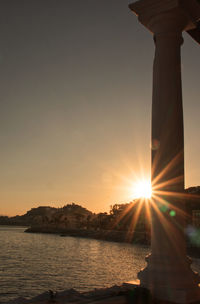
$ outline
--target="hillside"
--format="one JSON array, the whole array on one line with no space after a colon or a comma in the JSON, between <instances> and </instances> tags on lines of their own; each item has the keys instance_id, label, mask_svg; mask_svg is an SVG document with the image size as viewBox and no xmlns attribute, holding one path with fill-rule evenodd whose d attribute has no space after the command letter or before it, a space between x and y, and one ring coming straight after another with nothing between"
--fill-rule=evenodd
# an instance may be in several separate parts
<instances>
[{"instance_id":1,"label":"hillside","mask_svg":"<svg viewBox=\"0 0 200 304\"><path fill-rule=\"evenodd\" d=\"M116 204L112 206L109 215L106 212L97 214L93 213L80 205L72 203L73 204L67 204L60 208L45 206L41 206L30 210L25 214L21 216L8 217L6 216L0 216L0 225L17 225L37 227L43 227L55 229L91 229L98 230L96 229L113 230L125 230L129 229L131 220L134 216L135 211L137 208L137 204L138 200L134 200L133 202L124 204ZM200 186L195 187L191 187L185 190L185 195L184 199L186 203L186 209L190 219L192 215L192 210L200 210ZM139 230L143 230L146 225L145 222L145 214L143 209L137 226ZM126 216L122 216L124 212Z\"/></svg>"},{"instance_id":2,"label":"hillside","mask_svg":"<svg viewBox=\"0 0 200 304\"><path fill-rule=\"evenodd\" d=\"M92 212L81 206L73 203L72 204L68 204L61 208L50 207L48 206L40 206L36 208L32 208L31 210L27 211L27 213L21 216L7 217L9 216L0 216L0 225L22 225L27 226L38 225L46 223L50 224L57 223L61 221L65 221L66 224L68 219L68 218L75 219L87 218L88 216L92 216Z\"/></svg>"}]
</instances>

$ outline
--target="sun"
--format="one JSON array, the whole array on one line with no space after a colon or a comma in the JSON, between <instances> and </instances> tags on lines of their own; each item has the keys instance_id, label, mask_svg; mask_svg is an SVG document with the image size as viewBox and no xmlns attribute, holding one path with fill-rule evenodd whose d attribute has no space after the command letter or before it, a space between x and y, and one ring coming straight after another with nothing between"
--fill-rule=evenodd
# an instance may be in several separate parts
<instances>
[{"instance_id":1,"label":"sun","mask_svg":"<svg viewBox=\"0 0 200 304\"><path fill-rule=\"evenodd\" d=\"M140 180L134 183L132 188L133 190L133 194L134 198L143 198L150 199L152 195L152 191L151 182L147 180Z\"/></svg>"}]
</instances>

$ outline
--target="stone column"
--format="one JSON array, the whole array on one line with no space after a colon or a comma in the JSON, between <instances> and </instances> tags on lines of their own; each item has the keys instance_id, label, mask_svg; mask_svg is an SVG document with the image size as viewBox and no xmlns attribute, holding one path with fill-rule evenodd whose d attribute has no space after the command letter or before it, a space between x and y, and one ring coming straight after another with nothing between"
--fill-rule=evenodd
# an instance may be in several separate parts
<instances>
[{"instance_id":1,"label":"stone column","mask_svg":"<svg viewBox=\"0 0 200 304\"><path fill-rule=\"evenodd\" d=\"M183 221L181 217L180 211L184 211L184 203L182 199L175 199L176 195L184 192L184 146L183 123L182 95L181 80L181 65L180 48L183 42L182 33L185 23L185 18L171 12L158 16L152 25L154 32L155 47L156 45L153 73L153 91L152 114L152 166L151 170L152 182L152 186L154 189L154 195L152 205L152 256L161 256L167 252L175 256L174 250L178 241L179 246L176 251L185 252L185 244L183 236ZM172 210L174 216L169 216Z\"/></svg>"},{"instance_id":2,"label":"stone column","mask_svg":"<svg viewBox=\"0 0 200 304\"><path fill-rule=\"evenodd\" d=\"M180 49L183 42L182 31L195 27L195 18L200 15L200 7L195 0L184 1L152 0L141 0L130 5L131 10L135 12L139 17L139 21L147 27L154 34L155 48L156 46L153 73L152 132L152 185L155 192L151 204L152 228L151 245L152 253L147 259L147 267L138 274L141 286L148 288L156 298L176 303L192 303L200 300L200 290L198 286L200 279L198 275L191 270L190 266L191 262L186 255L186 246L184 236L184 201L181 195L184 190L184 146L183 123L182 95L181 80L181 62Z\"/></svg>"}]
</instances>

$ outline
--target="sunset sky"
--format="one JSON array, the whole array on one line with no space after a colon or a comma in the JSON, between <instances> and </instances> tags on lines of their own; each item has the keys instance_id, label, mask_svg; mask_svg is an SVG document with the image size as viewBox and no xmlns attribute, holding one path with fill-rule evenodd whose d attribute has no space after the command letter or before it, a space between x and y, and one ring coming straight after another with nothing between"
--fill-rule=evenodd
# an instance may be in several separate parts
<instances>
[{"instance_id":1,"label":"sunset sky","mask_svg":"<svg viewBox=\"0 0 200 304\"><path fill-rule=\"evenodd\" d=\"M1 146L0 153L1 164L0 173L0 214L5 215L24 214L29 208L45 205L59 207L72 202L78 203L95 212L108 211L110 204L128 202L133 198L132 186L135 181L144 178L150 178L150 141L152 78L152 70L154 47L152 36L138 21L128 8L128 1L118 0L1 0L0 5L0 139ZM200 185L200 142L199 138L200 106L200 48L188 35L184 34L185 43L182 48L183 93L185 132L185 187Z\"/></svg>"}]
</instances>

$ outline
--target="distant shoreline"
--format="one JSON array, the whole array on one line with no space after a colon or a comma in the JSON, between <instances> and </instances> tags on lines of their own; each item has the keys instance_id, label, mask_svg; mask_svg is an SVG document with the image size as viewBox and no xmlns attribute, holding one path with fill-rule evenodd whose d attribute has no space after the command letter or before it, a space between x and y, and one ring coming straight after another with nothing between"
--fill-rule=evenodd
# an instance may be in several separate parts
<instances>
[{"instance_id":1,"label":"distant shoreline","mask_svg":"<svg viewBox=\"0 0 200 304\"><path fill-rule=\"evenodd\" d=\"M64 229L58 229L47 227L30 227L24 231L27 233L33 233L52 234L56 234L61 236L62 237L78 237L91 239L107 241L112 242L126 243L145 246L150 247L150 237L148 237L146 233L142 232L133 232L135 233L125 231L105 230L99 230L73 229L68 230ZM187 246L187 254L192 257L200 259L200 248L198 247Z\"/></svg>"},{"instance_id":2,"label":"distant shoreline","mask_svg":"<svg viewBox=\"0 0 200 304\"><path fill-rule=\"evenodd\" d=\"M143 232L133 232L135 234L127 233L127 231L103 230L97 230L75 229L57 229L53 227L31 227L27 225L18 225L0 224L0 226L14 227L18 227L25 228L24 232L29 233L55 234L61 237L76 237L92 239L97 240L101 240L111 242L126 243L145 246L150 247L150 238L148 238L147 234ZM200 259L200 247L194 247L187 245L187 254L193 258Z\"/></svg>"},{"instance_id":3,"label":"distant shoreline","mask_svg":"<svg viewBox=\"0 0 200 304\"><path fill-rule=\"evenodd\" d=\"M30 227L24 231L27 233L42 233L57 234L61 236L62 237L72 236L73 237L78 237L94 239L101 240L117 242L126 243L146 245L150 245L150 240L144 232L129 232L125 231L105 230L98 230L76 229L59 229L48 227Z\"/></svg>"},{"instance_id":4,"label":"distant shoreline","mask_svg":"<svg viewBox=\"0 0 200 304\"><path fill-rule=\"evenodd\" d=\"M3 227L7 227L5 226L10 227L15 227L28 228L31 226L27 224L28 225L24 224L19 225L21 224L12 224L4 223L0 223L0 228L2 226Z\"/></svg>"}]
</instances>

